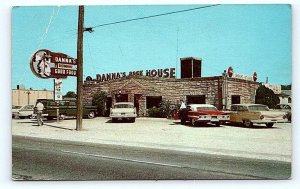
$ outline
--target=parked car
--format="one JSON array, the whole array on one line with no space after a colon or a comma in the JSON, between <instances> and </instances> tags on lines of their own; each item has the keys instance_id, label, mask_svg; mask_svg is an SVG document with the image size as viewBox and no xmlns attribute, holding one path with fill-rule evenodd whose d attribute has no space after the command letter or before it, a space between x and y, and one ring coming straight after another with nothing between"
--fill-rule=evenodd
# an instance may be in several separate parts
<instances>
[{"instance_id":1,"label":"parked car","mask_svg":"<svg viewBox=\"0 0 300 189\"><path fill-rule=\"evenodd\" d=\"M214 106L209 104L191 104L186 107L188 108L181 113L180 114L181 122L183 125L187 121L189 121L194 126L198 124L205 123L212 123L218 126L220 126L220 124L224 123L230 120L230 117L226 112L220 111Z\"/></svg>"},{"instance_id":2,"label":"parked car","mask_svg":"<svg viewBox=\"0 0 300 189\"><path fill-rule=\"evenodd\" d=\"M54 100L50 99L40 99L36 100L39 101L40 100L43 104L44 105L43 116L50 120L56 118L57 118L57 109L59 109L59 119L65 119L65 117L76 117L77 113L76 99L66 99L59 101L55 102ZM92 119L93 118L95 117L97 112L97 108L96 106L92 106L84 105L83 108L83 117ZM36 114L36 109L35 112Z\"/></svg>"},{"instance_id":3,"label":"parked car","mask_svg":"<svg viewBox=\"0 0 300 189\"><path fill-rule=\"evenodd\" d=\"M12 106L12 118L17 118L18 116L18 111L23 107L21 106Z\"/></svg>"},{"instance_id":4,"label":"parked car","mask_svg":"<svg viewBox=\"0 0 300 189\"><path fill-rule=\"evenodd\" d=\"M277 111L273 111L269 109L266 105L258 104L232 104L230 110L230 122L237 123L241 123L248 127L254 126L252 125L255 124L264 124L268 127L272 127L276 122L287 122L287 118L286 113Z\"/></svg>"},{"instance_id":5,"label":"parked car","mask_svg":"<svg viewBox=\"0 0 300 189\"><path fill-rule=\"evenodd\" d=\"M118 120L127 120L133 122L135 122L136 116L137 118L136 108L135 108L133 103L129 102L119 102L114 104L110 111L110 117L112 121L112 122L116 122Z\"/></svg>"},{"instance_id":6,"label":"parked car","mask_svg":"<svg viewBox=\"0 0 300 189\"><path fill-rule=\"evenodd\" d=\"M22 106L14 106L12 109L12 117L14 118L18 118L22 119L27 118L32 118L32 115L34 111L34 105L26 105Z\"/></svg>"},{"instance_id":7,"label":"parked car","mask_svg":"<svg viewBox=\"0 0 300 189\"><path fill-rule=\"evenodd\" d=\"M292 116L291 114L292 110L291 112L291 107L292 107L290 103L285 103L287 104L281 103L283 104L278 104L275 106L275 110L286 112L288 121L291 121L291 116Z\"/></svg>"}]
</instances>

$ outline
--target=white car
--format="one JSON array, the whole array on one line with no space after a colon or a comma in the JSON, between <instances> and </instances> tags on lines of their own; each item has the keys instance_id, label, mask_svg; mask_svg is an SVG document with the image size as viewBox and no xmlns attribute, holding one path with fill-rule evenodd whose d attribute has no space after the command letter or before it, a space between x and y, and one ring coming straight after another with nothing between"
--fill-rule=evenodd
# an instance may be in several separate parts
<instances>
[{"instance_id":1,"label":"white car","mask_svg":"<svg viewBox=\"0 0 300 189\"><path fill-rule=\"evenodd\" d=\"M12 109L12 117L16 117L14 118L19 117L21 119L28 118L32 118L33 113L34 109L34 105L25 105L20 108L18 109Z\"/></svg>"},{"instance_id":2,"label":"white car","mask_svg":"<svg viewBox=\"0 0 300 189\"><path fill-rule=\"evenodd\" d=\"M113 123L119 120L121 121L123 120L127 120L133 122L135 122L135 118L137 117L136 108L135 108L133 103L129 102L117 102L119 103L115 103L113 107L111 108L110 113L110 117Z\"/></svg>"},{"instance_id":3,"label":"white car","mask_svg":"<svg viewBox=\"0 0 300 189\"><path fill-rule=\"evenodd\" d=\"M18 116L18 111L23 107L21 106L12 106L12 118L17 118Z\"/></svg>"}]
</instances>

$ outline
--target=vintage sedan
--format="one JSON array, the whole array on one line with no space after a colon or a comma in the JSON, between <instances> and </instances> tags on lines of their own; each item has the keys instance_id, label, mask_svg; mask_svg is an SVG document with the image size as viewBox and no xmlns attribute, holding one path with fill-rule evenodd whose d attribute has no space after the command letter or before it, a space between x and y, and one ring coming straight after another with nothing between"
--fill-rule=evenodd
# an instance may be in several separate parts
<instances>
[{"instance_id":1,"label":"vintage sedan","mask_svg":"<svg viewBox=\"0 0 300 189\"><path fill-rule=\"evenodd\" d=\"M283 104L278 104L275 106L275 110L285 112L287 114L287 118L289 122L291 121L292 107L291 103L281 103Z\"/></svg>"},{"instance_id":2,"label":"vintage sedan","mask_svg":"<svg viewBox=\"0 0 300 189\"><path fill-rule=\"evenodd\" d=\"M32 118L33 113L34 109L34 105L25 105L23 106L16 106L12 108L12 116L13 118L17 118L17 117L21 119L28 118Z\"/></svg>"},{"instance_id":3,"label":"vintage sedan","mask_svg":"<svg viewBox=\"0 0 300 189\"><path fill-rule=\"evenodd\" d=\"M18 116L18 114L19 110L23 107L21 106L12 106L12 118L17 118Z\"/></svg>"},{"instance_id":4,"label":"vintage sedan","mask_svg":"<svg viewBox=\"0 0 300 189\"><path fill-rule=\"evenodd\" d=\"M270 110L266 105L258 104L232 104L230 110L230 122L237 123L241 123L248 127L249 127L253 126L253 124L264 124L268 127L272 127L276 122L287 122L287 117L285 112L273 111Z\"/></svg>"},{"instance_id":5,"label":"vintage sedan","mask_svg":"<svg viewBox=\"0 0 300 189\"><path fill-rule=\"evenodd\" d=\"M182 121L183 125L185 121L189 121L191 124L195 126L195 125L203 123L212 123L216 125L216 126L220 126L220 124L224 123L230 120L230 117L226 112L220 111L214 106L209 104L191 104L187 106L187 110L186 113L187 114L186 119ZM182 115L185 113L181 114L181 120L185 115Z\"/></svg>"},{"instance_id":6,"label":"vintage sedan","mask_svg":"<svg viewBox=\"0 0 300 189\"><path fill-rule=\"evenodd\" d=\"M137 117L136 108L135 108L133 103L129 102L117 102L119 103L115 103L113 107L111 108L110 113L110 117L113 123L119 120L127 120L133 122L135 122L135 118Z\"/></svg>"}]
</instances>

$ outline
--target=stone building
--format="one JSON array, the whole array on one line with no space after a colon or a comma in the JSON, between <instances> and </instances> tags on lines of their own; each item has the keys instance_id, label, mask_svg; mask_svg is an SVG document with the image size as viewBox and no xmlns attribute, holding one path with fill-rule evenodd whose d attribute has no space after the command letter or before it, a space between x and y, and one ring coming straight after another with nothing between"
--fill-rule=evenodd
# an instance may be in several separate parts
<instances>
[{"instance_id":1,"label":"stone building","mask_svg":"<svg viewBox=\"0 0 300 189\"><path fill-rule=\"evenodd\" d=\"M146 72L146 75L141 74L142 71L137 74L132 74L126 75L124 72L122 77L117 77L115 73L113 78L112 75L99 75L96 80L89 77L87 77L83 85L84 97L84 104L91 104L93 94L99 91L104 91L108 93L108 98L106 103L106 107L109 108L116 102L125 101L133 102L138 111L139 116L147 116L147 110L155 106L157 107L163 101L168 101L174 104L179 104L180 100L184 100L187 104L197 103L202 104L210 104L214 105L219 109L224 109L228 108L230 104L237 103L255 103L255 93L259 84L250 77L238 77L238 75L230 74L225 72L223 75L210 77L201 77L201 59L190 57L188 58L181 59L181 78L179 79L175 78L174 69L164 69L155 71L151 70ZM154 73L167 73L165 78L163 74L156 74Z\"/></svg>"}]
</instances>

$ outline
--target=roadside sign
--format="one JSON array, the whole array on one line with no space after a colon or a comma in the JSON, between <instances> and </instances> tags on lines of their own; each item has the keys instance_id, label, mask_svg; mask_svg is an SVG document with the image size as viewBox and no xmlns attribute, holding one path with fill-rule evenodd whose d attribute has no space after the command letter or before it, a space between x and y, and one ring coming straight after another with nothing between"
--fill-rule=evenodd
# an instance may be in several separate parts
<instances>
[{"instance_id":1,"label":"roadside sign","mask_svg":"<svg viewBox=\"0 0 300 189\"><path fill-rule=\"evenodd\" d=\"M54 79L54 99L55 101L62 100L62 79Z\"/></svg>"},{"instance_id":2,"label":"roadside sign","mask_svg":"<svg viewBox=\"0 0 300 189\"><path fill-rule=\"evenodd\" d=\"M52 52L46 49L42 49L37 51L31 56L30 61L30 66L32 71L37 77L45 79L52 78L65 78L68 76L77 76L77 60L63 53Z\"/></svg>"}]
</instances>

